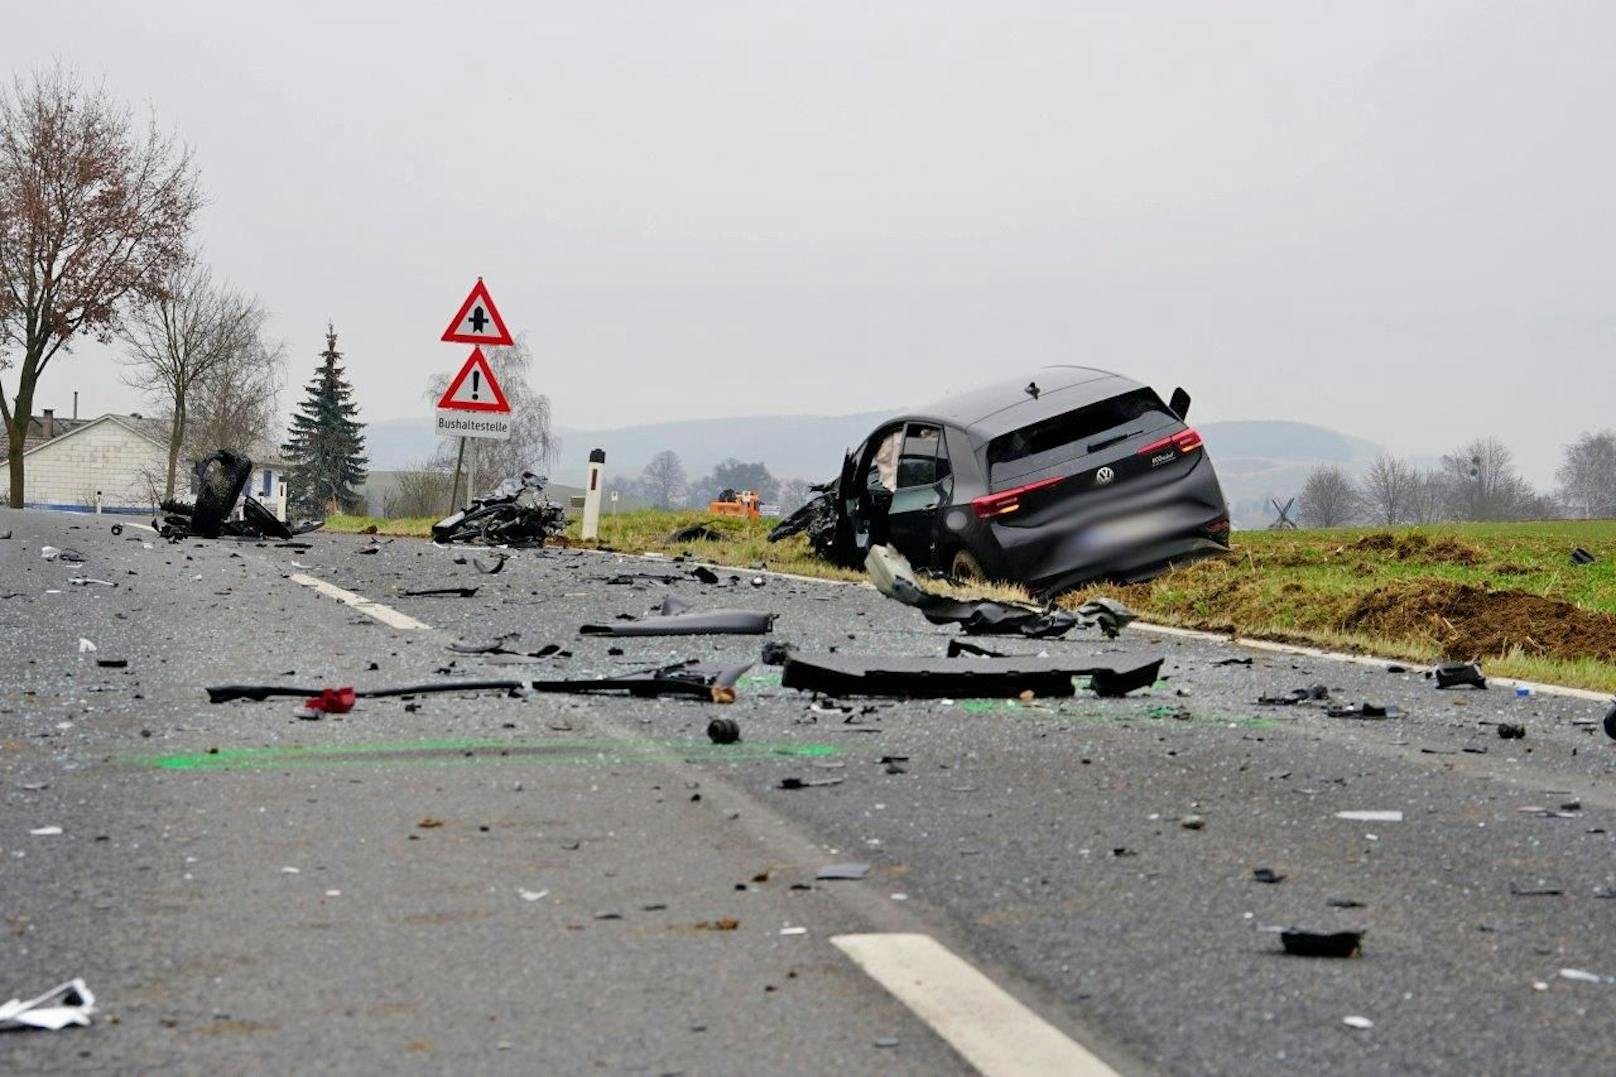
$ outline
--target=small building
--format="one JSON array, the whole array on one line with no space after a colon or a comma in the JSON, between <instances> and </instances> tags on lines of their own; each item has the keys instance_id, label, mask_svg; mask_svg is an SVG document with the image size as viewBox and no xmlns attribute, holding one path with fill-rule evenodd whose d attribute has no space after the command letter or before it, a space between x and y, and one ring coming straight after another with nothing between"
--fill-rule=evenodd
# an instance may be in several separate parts
<instances>
[{"instance_id":1,"label":"small building","mask_svg":"<svg viewBox=\"0 0 1616 1077\"><path fill-rule=\"evenodd\" d=\"M25 450L24 503L30 507L84 511L104 510L143 513L154 511L165 484L168 448L159 424L136 415L106 414L92 420L59 420L47 410L42 419L32 420L29 434L40 433Z\"/></svg>"},{"instance_id":2,"label":"small building","mask_svg":"<svg viewBox=\"0 0 1616 1077\"><path fill-rule=\"evenodd\" d=\"M145 514L155 512L166 484L169 428L166 422L134 415L106 414L94 419L58 419L48 410L32 420L25 444L24 502L28 507L87 512L101 511ZM286 513L286 464L272 447L260 446L243 493L258 500L283 520ZM198 487L196 461L182 457L176 476L176 496L183 501L193 498Z\"/></svg>"}]
</instances>

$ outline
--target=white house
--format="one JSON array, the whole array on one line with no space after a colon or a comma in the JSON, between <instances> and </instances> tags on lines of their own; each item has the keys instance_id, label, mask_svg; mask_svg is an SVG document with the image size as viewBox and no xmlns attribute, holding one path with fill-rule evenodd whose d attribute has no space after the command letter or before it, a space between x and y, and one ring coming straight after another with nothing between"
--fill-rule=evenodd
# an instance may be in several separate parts
<instances>
[{"instance_id":1,"label":"white house","mask_svg":"<svg viewBox=\"0 0 1616 1077\"><path fill-rule=\"evenodd\" d=\"M166 482L168 429L163 422L134 415L106 414L92 420L56 420L48 410L42 419L34 421L25 452L24 502L30 507L67 510L154 513ZM255 498L284 520L286 496L285 464L272 449L261 449L243 492ZM176 494L182 499L195 496L194 462L181 459Z\"/></svg>"},{"instance_id":2,"label":"white house","mask_svg":"<svg viewBox=\"0 0 1616 1077\"><path fill-rule=\"evenodd\" d=\"M161 496L167 465L167 445L151 420L116 414L106 414L41 441L25 451L24 501L29 507L93 511L97 505L112 511L151 512Z\"/></svg>"}]
</instances>

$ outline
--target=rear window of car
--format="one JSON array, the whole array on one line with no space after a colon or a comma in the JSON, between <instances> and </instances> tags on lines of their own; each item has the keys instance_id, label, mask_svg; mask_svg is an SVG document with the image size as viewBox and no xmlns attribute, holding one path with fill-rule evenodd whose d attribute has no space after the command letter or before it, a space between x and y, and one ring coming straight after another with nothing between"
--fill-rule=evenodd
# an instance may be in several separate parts
<instances>
[{"instance_id":1,"label":"rear window of car","mask_svg":"<svg viewBox=\"0 0 1616 1077\"><path fill-rule=\"evenodd\" d=\"M1073 461L1087 454L1091 443L1124 434L1147 431L1173 421L1171 414L1152 389L1141 388L1035 423L994 439L987 449L989 483L994 486Z\"/></svg>"}]
</instances>

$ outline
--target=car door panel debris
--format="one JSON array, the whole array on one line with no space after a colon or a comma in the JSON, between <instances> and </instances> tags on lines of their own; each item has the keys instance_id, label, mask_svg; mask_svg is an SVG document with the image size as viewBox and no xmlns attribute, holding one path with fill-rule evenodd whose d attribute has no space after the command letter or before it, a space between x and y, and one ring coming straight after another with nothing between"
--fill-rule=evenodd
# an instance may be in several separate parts
<instances>
[{"instance_id":1,"label":"car door panel debris","mask_svg":"<svg viewBox=\"0 0 1616 1077\"><path fill-rule=\"evenodd\" d=\"M782 686L834 696L889 696L911 698L1016 698L1029 691L1036 697L1070 697L1076 693L1075 677L1088 677L1090 688L1099 696L1118 697L1156 683L1163 660L1159 659L1131 669L1090 666L1075 658L1024 657L953 659L946 658L822 655L808 656L792 654L783 667Z\"/></svg>"},{"instance_id":2,"label":"car door panel debris","mask_svg":"<svg viewBox=\"0 0 1616 1077\"><path fill-rule=\"evenodd\" d=\"M672 595L666 597L661 607L651 615L604 624L581 625L580 632L585 635L623 637L731 634L750 635L768 634L771 630L776 615L757 611L726 609L691 612L688 604Z\"/></svg>"}]
</instances>

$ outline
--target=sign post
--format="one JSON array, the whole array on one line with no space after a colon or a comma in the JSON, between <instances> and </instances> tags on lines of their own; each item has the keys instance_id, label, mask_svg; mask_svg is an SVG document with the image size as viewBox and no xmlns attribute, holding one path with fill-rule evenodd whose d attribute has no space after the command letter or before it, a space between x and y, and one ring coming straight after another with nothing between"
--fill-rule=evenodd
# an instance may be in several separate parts
<instances>
[{"instance_id":1,"label":"sign post","mask_svg":"<svg viewBox=\"0 0 1616 1077\"><path fill-rule=\"evenodd\" d=\"M458 505L460 462L464 458L467 438L473 439L467 499L476 497L477 439L509 440L512 424L511 408L480 346L511 346L514 342L483 280L479 278L442 336L444 342L472 343L474 349L436 404L436 432L441 436L454 436L460 438L450 512L454 512Z\"/></svg>"}]
</instances>

